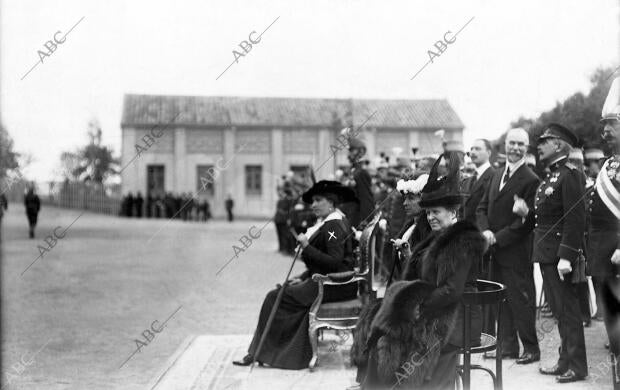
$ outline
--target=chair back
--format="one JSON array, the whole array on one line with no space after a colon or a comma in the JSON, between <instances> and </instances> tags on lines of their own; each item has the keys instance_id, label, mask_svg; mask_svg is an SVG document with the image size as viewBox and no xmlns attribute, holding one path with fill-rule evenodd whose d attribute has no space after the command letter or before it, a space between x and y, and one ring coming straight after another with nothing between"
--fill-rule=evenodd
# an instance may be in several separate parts
<instances>
[{"instance_id":1,"label":"chair back","mask_svg":"<svg viewBox=\"0 0 620 390\"><path fill-rule=\"evenodd\" d=\"M476 285L478 291L464 292L462 299L462 303L467 306L476 305L489 305L501 303L502 301L506 299L507 293L506 287L502 284L482 279L478 279Z\"/></svg>"},{"instance_id":2,"label":"chair back","mask_svg":"<svg viewBox=\"0 0 620 390\"><path fill-rule=\"evenodd\" d=\"M360 251L359 262L359 273L365 275L366 282L364 287L360 286L360 295L364 297L370 294L370 298L374 300L375 294L372 288L374 275L374 267L376 252L376 240L379 229L378 223L381 217L381 212L378 211L362 232L359 244Z\"/></svg>"}]
</instances>

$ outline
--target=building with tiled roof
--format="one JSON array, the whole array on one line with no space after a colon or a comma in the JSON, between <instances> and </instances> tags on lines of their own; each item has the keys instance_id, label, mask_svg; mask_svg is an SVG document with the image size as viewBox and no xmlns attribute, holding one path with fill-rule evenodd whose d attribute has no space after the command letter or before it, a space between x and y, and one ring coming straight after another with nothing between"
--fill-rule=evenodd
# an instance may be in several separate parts
<instances>
[{"instance_id":1,"label":"building with tiled roof","mask_svg":"<svg viewBox=\"0 0 620 390\"><path fill-rule=\"evenodd\" d=\"M318 180L326 178L339 167L347 165L346 150L338 146L337 137L344 126L361 127L359 138L365 141L370 159L383 151L390 156L395 148L401 148L404 156L410 156L410 148L417 147L419 156L440 153L442 149L441 140L432 133L440 129L445 130L444 140L462 141L463 123L446 100L410 100L225 97L136 95L130 94L124 97L121 125L122 133L122 174L123 192L161 193L166 192L198 194L209 199L214 216L224 215L224 200L229 193L235 201L235 214L242 216L270 216L274 213L277 180L289 170L300 171L311 164ZM208 172L217 172L216 177L204 188ZM334 149L342 149L333 156Z\"/></svg>"}]
</instances>

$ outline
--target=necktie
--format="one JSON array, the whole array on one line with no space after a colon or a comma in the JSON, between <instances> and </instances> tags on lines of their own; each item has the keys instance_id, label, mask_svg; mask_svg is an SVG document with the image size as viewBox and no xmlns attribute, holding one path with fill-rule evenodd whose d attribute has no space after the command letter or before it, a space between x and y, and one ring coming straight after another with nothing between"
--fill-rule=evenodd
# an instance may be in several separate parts
<instances>
[{"instance_id":1,"label":"necktie","mask_svg":"<svg viewBox=\"0 0 620 390\"><path fill-rule=\"evenodd\" d=\"M473 182L475 183L477 181L478 177L478 171L476 171L478 170L474 171L473 176Z\"/></svg>"},{"instance_id":2,"label":"necktie","mask_svg":"<svg viewBox=\"0 0 620 390\"><path fill-rule=\"evenodd\" d=\"M510 170L508 166L506 170L506 171L500 183L499 190L501 191L509 179L510 174Z\"/></svg>"},{"instance_id":3,"label":"necktie","mask_svg":"<svg viewBox=\"0 0 620 390\"><path fill-rule=\"evenodd\" d=\"M510 175L510 171L509 167L507 167L504 177L502 181L502 185L504 185L506 184L508 180Z\"/></svg>"}]
</instances>

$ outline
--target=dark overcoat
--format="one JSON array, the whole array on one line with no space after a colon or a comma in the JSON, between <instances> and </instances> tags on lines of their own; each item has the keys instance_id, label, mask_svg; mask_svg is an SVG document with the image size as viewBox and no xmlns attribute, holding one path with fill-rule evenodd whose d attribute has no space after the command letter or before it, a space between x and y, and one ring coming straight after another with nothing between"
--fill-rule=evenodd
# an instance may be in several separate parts
<instances>
[{"instance_id":1,"label":"dark overcoat","mask_svg":"<svg viewBox=\"0 0 620 390\"><path fill-rule=\"evenodd\" d=\"M422 301L419 321L408 326L383 321L379 324L371 323L368 348L363 356L353 356L355 363L364 367L364 358L371 358L365 370L367 377L364 383L390 385L402 384L402 380L395 374L394 367L402 367L410 356L424 357L419 363L415 375L404 380L411 384L422 379L426 380L435 367L427 362L436 362L441 350L449 344L460 347L463 343L463 312L459 309L463 294L467 291L476 291L476 285L478 265L486 249L486 243L476 226L467 221L460 221L441 232L431 234L414 248L412 257L404 272L404 280L422 280L432 285L432 290ZM472 310L472 334L471 345L480 345L481 318L479 308ZM381 307L372 311L398 312L408 305L399 305L392 307ZM437 332L437 324L444 330L448 326L448 331ZM418 296L412 296L411 300L419 300ZM436 340L429 345L427 340ZM382 331L377 335L379 327ZM439 325L435 320L439 318ZM357 347L358 352L363 350Z\"/></svg>"}]
</instances>

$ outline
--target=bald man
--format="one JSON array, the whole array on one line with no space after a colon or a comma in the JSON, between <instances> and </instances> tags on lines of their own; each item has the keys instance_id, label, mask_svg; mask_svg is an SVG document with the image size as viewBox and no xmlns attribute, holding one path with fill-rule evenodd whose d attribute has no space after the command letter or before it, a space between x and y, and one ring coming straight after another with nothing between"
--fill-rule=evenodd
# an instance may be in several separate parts
<instances>
[{"instance_id":1,"label":"bald man","mask_svg":"<svg viewBox=\"0 0 620 390\"><path fill-rule=\"evenodd\" d=\"M517 358L517 364L527 364L541 360L535 325L535 290L533 276L533 266L530 260L532 223L514 212L515 203L524 203L533 208L535 195L540 179L526 163L526 155L529 144L529 135L524 129L516 128L509 131L505 139L506 165L504 169L496 171L476 211L478 225L488 242L491 259L491 279L507 286L507 301L509 310L504 311L500 331L503 337L502 358ZM519 337L525 350L519 355Z\"/></svg>"}]
</instances>

